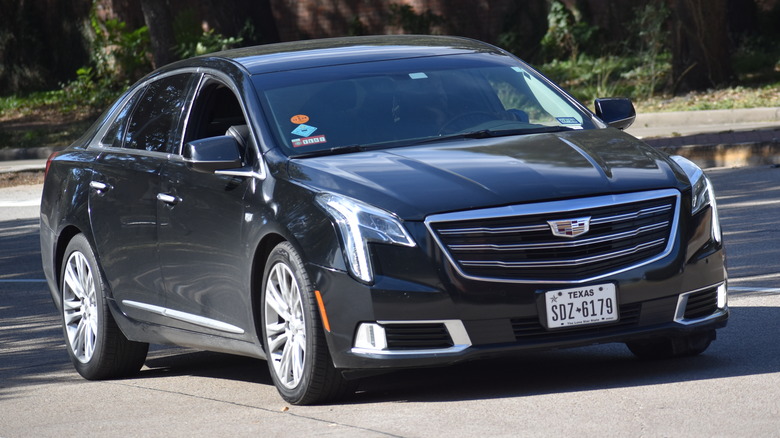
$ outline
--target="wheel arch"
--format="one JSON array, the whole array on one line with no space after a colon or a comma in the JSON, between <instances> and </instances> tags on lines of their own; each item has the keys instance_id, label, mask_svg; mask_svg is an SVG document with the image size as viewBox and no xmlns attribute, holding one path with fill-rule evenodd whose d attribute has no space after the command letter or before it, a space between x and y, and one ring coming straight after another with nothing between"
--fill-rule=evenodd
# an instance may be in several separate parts
<instances>
[{"instance_id":1,"label":"wheel arch","mask_svg":"<svg viewBox=\"0 0 780 438\"><path fill-rule=\"evenodd\" d=\"M262 333L263 315L261 301L262 303L262 292L264 272L268 258L271 252L278 244L289 240L280 234L276 233L270 233L263 237L256 247L252 263L251 280L251 300L253 321L255 331L259 345L263 345Z\"/></svg>"},{"instance_id":2,"label":"wheel arch","mask_svg":"<svg viewBox=\"0 0 780 438\"><path fill-rule=\"evenodd\" d=\"M77 235L84 233L79 228L73 225L68 225L59 234L55 247L53 264L54 262L54 269L53 273L55 277L58 288L60 287L61 281L61 273L64 260L65 252L71 240ZM61 294L59 299L62 299ZM61 306L60 302L57 304Z\"/></svg>"}]
</instances>

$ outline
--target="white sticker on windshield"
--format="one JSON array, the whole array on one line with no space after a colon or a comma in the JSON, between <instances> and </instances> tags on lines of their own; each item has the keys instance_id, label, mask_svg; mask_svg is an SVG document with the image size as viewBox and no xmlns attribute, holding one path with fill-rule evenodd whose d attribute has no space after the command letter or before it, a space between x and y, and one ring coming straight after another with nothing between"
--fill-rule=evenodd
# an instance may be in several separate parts
<instances>
[{"instance_id":1,"label":"white sticker on windshield","mask_svg":"<svg viewBox=\"0 0 780 438\"><path fill-rule=\"evenodd\" d=\"M307 137L314 133L317 129L316 127L310 126L305 124L301 124L296 127L296 129L292 131L292 134L297 135L303 137Z\"/></svg>"},{"instance_id":2,"label":"white sticker on windshield","mask_svg":"<svg viewBox=\"0 0 780 438\"><path fill-rule=\"evenodd\" d=\"M563 125L580 125L581 123L579 120L573 117L557 117L558 122L562 124Z\"/></svg>"},{"instance_id":3,"label":"white sticker on windshield","mask_svg":"<svg viewBox=\"0 0 780 438\"><path fill-rule=\"evenodd\" d=\"M422 72L417 72L419 73L409 73L409 77L412 79L424 79L429 77L424 73Z\"/></svg>"}]
</instances>

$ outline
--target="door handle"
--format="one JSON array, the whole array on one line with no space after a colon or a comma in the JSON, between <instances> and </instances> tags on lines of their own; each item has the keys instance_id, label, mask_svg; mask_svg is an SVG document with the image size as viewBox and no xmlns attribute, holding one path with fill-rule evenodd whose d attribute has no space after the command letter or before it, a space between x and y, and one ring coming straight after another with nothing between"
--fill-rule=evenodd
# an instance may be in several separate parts
<instances>
[{"instance_id":1,"label":"door handle","mask_svg":"<svg viewBox=\"0 0 780 438\"><path fill-rule=\"evenodd\" d=\"M109 189L110 187L109 185L103 182L99 181L91 181L89 184L91 188L95 190L100 193L101 193Z\"/></svg>"},{"instance_id":2,"label":"door handle","mask_svg":"<svg viewBox=\"0 0 780 438\"><path fill-rule=\"evenodd\" d=\"M163 202L169 205L174 205L178 204L181 200L181 198L165 193L158 193L156 197L159 201Z\"/></svg>"}]
</instances>

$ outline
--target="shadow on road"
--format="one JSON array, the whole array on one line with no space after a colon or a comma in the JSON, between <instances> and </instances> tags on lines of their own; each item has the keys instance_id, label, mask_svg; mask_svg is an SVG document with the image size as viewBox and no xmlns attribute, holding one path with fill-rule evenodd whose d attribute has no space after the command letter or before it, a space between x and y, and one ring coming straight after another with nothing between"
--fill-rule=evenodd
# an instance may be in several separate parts
<instances>
[{"instance_id":1,"label":"shadow on road","mask_svg":"<svg viewBox=\"0 0 780 438\"><path fill-rule=\"evenodd\" d=\"M347 403L368 403L392 401L452 401L511 397L675 383L780 372L780 345L776 342L780 331L780 307L736 305L732 309L729 326L718 332L719 339L702 356L667 361L645 362L637 360L621 345L606 345L530 354L514 358L476 362L445 368L400 371L364 379L357 394ZM73 369L66 354L59 318L44 283L0 283L0 401L16 396L25 385L76 383L83 382ZM775 185L745 188L731 184L730 175L714 172L713 179L723 187L721 203L732 277L764 276L777 271L771 264L752 265L746 257L757 252L766 253L764 260L777 260L777 246L775 242L773 206L751 203L748 193L760 197L764 203L777 201L779 194ZM183 349L158 347L153 349L139 378L152 379L174 376L194 376L267 385L272 385L265 362L254 359ZM37 219L0 221L0 279L41 279ZM739 222L746 216L753 219L752 227L746 227Z\"/></svg>"},{"instance_id":2,"label":"shadow on road","mask_svg":"<svg viewBox=\"0 0 780 438\"><path fill-rule=\"evenodd\" d=\"M361 381L359 392L345 403L368 403L394 401L455 401L511 397L663 384L780 372L780 351L775 336L779 331L780 307L732 307L732 315L728 327L718 332L719 339L702 356L665 361L647 362L635 359L623 345L614 344L530 354L522 357L468 363L446 368L405 370L368 378ZM65 352L57 315L44 287L39 286L2 292L5 305L0 307L0 318L3 322L0 339L3 351L0 370L0 400L16 392L17 387L34 384L52 384L79 381ZM148 379L178 376L195 376L272 385L265 361L222 354L175 348L157 347L151 351L144 368L137 378ZM772 335L743 336L747 333Z\"/></svg>"},{"instance_id":3,"label":"shadow on road","mask_svg":"<svg viewBox=\"0 0 780 438\"><path fill-rule=\"evenodd\" d=\"M0 279L9 279L13 278L28 279L32 278L43 279L41 264L39 233L39 219L22 219L20 220L0 221L0 270Z\"/></svg>"}]
</instances>

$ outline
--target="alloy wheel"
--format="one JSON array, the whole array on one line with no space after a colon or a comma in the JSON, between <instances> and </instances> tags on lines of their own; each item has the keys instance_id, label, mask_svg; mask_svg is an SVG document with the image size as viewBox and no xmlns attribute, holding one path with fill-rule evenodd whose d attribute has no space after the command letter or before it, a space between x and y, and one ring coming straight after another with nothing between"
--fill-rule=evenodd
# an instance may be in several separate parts
<instances>
[{"instance_id":1,"label":"alloy wheel","mask_svg":"<svg viewBox=\"0 0 780 438\"><path fill-rule=\"evenodd\" d=\"M71 349L77 359L83 363L89 362L94 354L97 341L98 325L98 303L96 295L95 279L85 255L77 251L71 254L66 263L63 285L63 312L67 338Z\"/></svg>"},{"instance_id":2,"label":"alloy wheel","mask_svg":"<svg viewBox=\"0 0 780 438\"><path fill-rule=\"evenodd\" d=\"M268 359L273 365L273 369L281 384L290 389L297 387L303 377L306 354L306 339L307 333L300 287L290 267L280 262L272 267L265 288L265 304L264 315L266 339L269 355Z\"/></svg>"}]
</instances>

